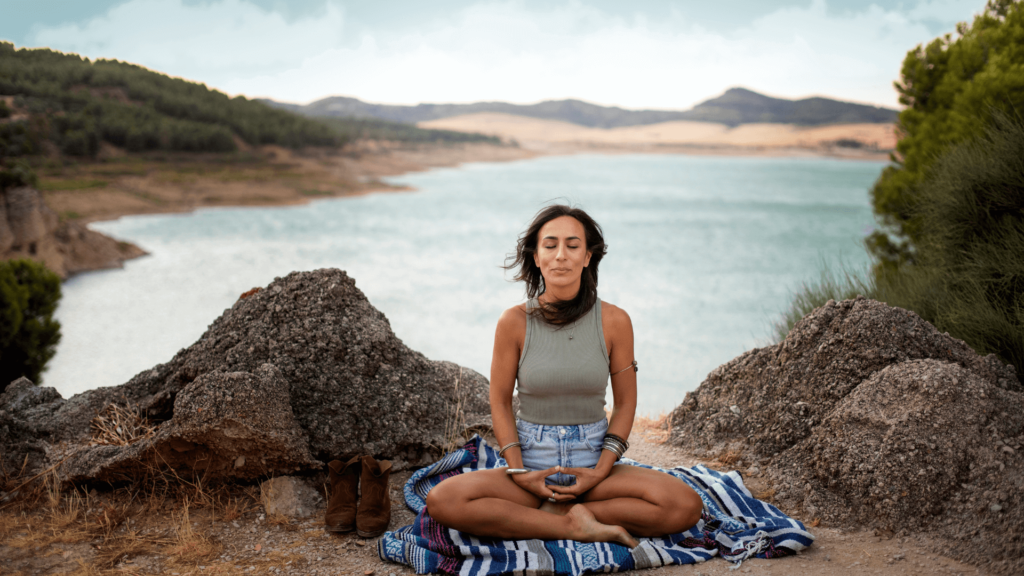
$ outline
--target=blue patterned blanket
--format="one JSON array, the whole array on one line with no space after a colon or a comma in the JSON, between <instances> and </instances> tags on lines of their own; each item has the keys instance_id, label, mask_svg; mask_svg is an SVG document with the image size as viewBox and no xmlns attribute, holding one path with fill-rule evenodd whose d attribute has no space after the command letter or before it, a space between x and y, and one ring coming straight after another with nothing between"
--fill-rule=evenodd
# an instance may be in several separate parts
<instances>
[{"instance_id":1,"label":"blue patterned blanket","mask_svg":"<svg viewBox=\"0 0 1024 576\"><path fill-rule=\"evenodd\" d=\"M416 472L404 486L407 505L418 514L413 524L384 534L377 544L380 558L412 566L418 574L441 573L474 576L504 574L576 576L592 572L604 572L703 562L718 554L737 565L747 558L773 558L792 554L811 545L814 539L801 522L788 517L772 505L755 499L745 487L737 471L723 474L701 466L663 470L624 458L623 463L663 471L683 480L698 492L705 505L701 520L688 531L659 538L641 538L639 546L633 549L614 543L587 543L565 540L503 540L480 538L444 527L429 517L424 501L430 489L446 479L465 472L508 466L478 435L458 450L451 452L434 464Z\"/></svg>"}]
</instances>

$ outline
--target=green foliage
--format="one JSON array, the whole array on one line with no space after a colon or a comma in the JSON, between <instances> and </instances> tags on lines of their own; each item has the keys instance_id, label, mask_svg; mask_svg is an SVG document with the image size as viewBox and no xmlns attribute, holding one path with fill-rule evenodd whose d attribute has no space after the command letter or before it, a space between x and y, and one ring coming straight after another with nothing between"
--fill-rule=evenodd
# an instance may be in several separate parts
<instances>
[{"instance_id":1,"label":"green foliage","mask_svg":"<svg viewBox=\"0 0 1024 576\"><path fill-rule=\"evenodd\" d=\"M0 119L4 119L9 118L12 114L11 109L7 106L6 101L0 100Z\"/></svg>"},{"instance_id":2,"label":"green foliage","mask_svg":"<svg viewBox=\"0 0 1024 576\"><path fill-rule=\"evenodd\" d=\"M41 132L67 155L94 156L103 141L135 151L161 150L199 152L223 152L236 150L235 136L251 145L274 144L294 148L306 146L335 146L344 142L334 131L318 122L241 97L230 98L201 84L173 78L134 65L112 60L91 61L72 54L64 54L46 49L15 49L11 43L0 42L0 95L15 95L17 107L26 109L32 117L46 119ZM4 145L4 134L0 130L0 145Z\"/></svg>"},{"instance_id":3,"label":"green foliage","mask_svg":"<svg viewBox=\"0 0 1024 576\"><path fill-rule=\"evenodd\" d=\"M499 138L482 134L433 129L423 129L411 124L371 118L348 118L320 117L319 121L332 128L343 138L350 141L360 139L394 141L417 143L447 143L484 142L496 144L502 143Z\"/></svg>"},{"instance_id":4,"label":"green foliage","mask_svg":"<svg viewBox=\"0 0 1024 576\"><path fill-rule=\"evenodd\" d=\"M786 337L794 325L812 311L824 305L830 300L840 301L861 296L874 298L876 291L873 279L869 276L865 279L858 274L843 267L837 273L825 263L822 267L820 278L815 282L805 283L795 292L789 308L773 326L773 341L778 344Z\"/></svg>"},{"instance_id":5,"label":"green foliage","mask_svg":"<svg viewBox=\"0 0 1024 576\"><path fill-rule=\"evenodd\" d=\"M906 108L899 115L900 138L893 165L885 169L872 191L874 210L884 228L867 239L868 249L878 261L879 273L889 273L905 264L914 262L924 226L917 218L919 205L927 201L928 196L921 187L929 169L944 152L954 145L982 135L998 113L1024 113L1024 5L1018 0L990 0L985 11L969 25L960 24L956 38L946 35L909 51L902 65L900 81L894 83Z\"/></svg>"},{"instance_id":6,"label":"green foliage","mask_svg":"<svg viewBox=\"0 0 1024 576\"><path fill-rule=\"evenodd\" d=\"M0 391L17 378L24 376L38 383L46 364L53 356L60 338L60 324L52 318L61 295L60 278L41 264L31 260L0 261Z\"/></svg>"},{"instance_id":7,"label":"green foliage","mask_svg":"<svg viewBox=\"0 0 1024 576\"><path fill-rule=\"evenodd\" d=\"M1024 370L1024 119L997 114L982 137L955 146L937 160L920 185L928 201L918 203L912 216L919 225L914 264L877 274L878 299L916 312L939 329L965 341L981 354L993 353Z\"/></svg>"},{"instance_id":8,"label":"green foliage","mask_svg":"<svg viewBox=\"0 0 1024 576\"><path fill-rule=\"evenodd\" d=\"M22 186L36 186L37 182L37 178L35 173L29 164L23 160L17 160L6 163L2 162L4 157L0 156L0 193L10 188L14 188Z\"/></svg>"}]
</instances>

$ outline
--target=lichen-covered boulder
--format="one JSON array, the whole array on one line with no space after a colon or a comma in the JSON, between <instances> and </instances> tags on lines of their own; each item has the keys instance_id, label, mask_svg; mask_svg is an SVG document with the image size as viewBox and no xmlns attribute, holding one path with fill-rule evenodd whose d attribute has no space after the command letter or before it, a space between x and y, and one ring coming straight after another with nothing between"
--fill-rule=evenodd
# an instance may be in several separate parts
<instances>
[{"instance_id":1,"label":"lichen-covered boulder","mask_svg":"<svg viewBox=\"0 0 1024 576\"><path fill-rule=\"evenodd\" d=\"M894 535L928 531L944 541L960 543L949 551L959 559L986 566L992 573L1013 574L1024 572L1024 544L1017 535L1024 533L1024 463L1020 451L1024 442L1024 392L1013 368L992 356L980 357L963 342L941 333L915 314L871 300L859 299L829 303L801 320L781 344L748 352L716 370L670 414L671 442L706 455L737 454L761 463L775 503L789 513L843 527L871 527Z\"/></svg>"},{"instance_id":2,"label":"lichen-covered boulder","mask_svg":"<svg viewBox=\"0 0 1024 576\"><path fill-rule=\"evenodd\" d=\"M35 386L29 379L23 377L10 383L0 395L0 466L4 475L16 475L24 470L31 471L40 469L46 460L49 446L54 439L53 431L59 425L54 419L55 414L64 401L55 389Z\"/></svg>"},{"instance_id":3,"label":"lichen-covered boulder","mask_svg":"<svg viewBox=\"0 0 1024 576\"><path fill-rule=\"evenodd\" d=\"M121 386L92 390L54 404L41 435L63 446L58 457L67 458L61 469L68 479L118 480L145 474L143 462L154 457L175 468L203 472L206 478L249 478L321 467L321 462L363 454L393 460L396 469L431 462L457 428L489 425L488 382L482 375L449 362L432 361L405 346L393 333L386 318L369 301L342 270L328 269L291 274L244 296L214 322L196 343L180 352L168 362L141 373ZM155 432L123 445L97 443L93 419L114 404L136 411Z\"/></svg>"},{"instance_id":4,"label":"lichen-covered boulder","mask_svg":"<svg viewBox=\"0 0 1024 576\"><path fill-rule=\"evenodd\" d=\"M73 445L61 470L62 477L70 481L103 480L107 481L128 480L138 476L145 468L167 466L196 473L206 478L249 478L323 466L309 452L307 437L295 418L290 403L289 384L274 365L265 364L254 372L214 372L202 375L176 394L173 418L157 426L150 426L151 434L145 434L136 441L125 444L96 444L87 447ZM132 422L120 422L120 427L129 426Z\"/></svg>"},{"instance_id":5,"label":"lichen-covered boulder","mask_svg":"<svg viewBox=\"0 0 1024 576\"><path fill-rule=\"evenodd\" d=\"M981 357L962 341L941 333L932 325L912 312L861 297L841 302L831 301L799 321L781 344L752 350L717 368L669 415L672 443L718 454L731 446L769 457L789 448L808 436L836 404L875 373L889 366L916 359L939 359L959 365L999 387L1020 392L1024 391L1013 369L992 355Z\"/></svg>"}]
</instances>

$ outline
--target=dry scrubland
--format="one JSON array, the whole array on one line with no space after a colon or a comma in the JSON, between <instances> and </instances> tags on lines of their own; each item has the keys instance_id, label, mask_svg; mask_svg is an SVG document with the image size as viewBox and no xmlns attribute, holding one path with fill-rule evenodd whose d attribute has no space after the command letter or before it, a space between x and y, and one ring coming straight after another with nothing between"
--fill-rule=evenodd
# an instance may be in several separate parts
<instances>
[{"instance_id":1,"label":"dry scrubland","mask_svg":"<svg viewBox=\"0 0 1024 576\"><path fill-rule=\"evenodd\" d=\"M155 467L144 482L115 489L59 489L54 474L45 474L31 484L28 492L0 506L0 562L6 575L64 574L81 576L167 574L192 575L227 574L323 574L391 576L412 575L409 567L381 561L376 554L376 540L329 533L322 529L323 505L308 519L265 514L258 483L208 485ZM744 562L738 573L770 575L981 574L979 570L936 553L943 542L921 536L896 538L865 531L846 531L817 525L812 531L818 539L810 549L799 556ZM718 470L740 469L754 494L773 500L753 465L730 455L720 460L703 460L666 443L665 417L656 420L640 419L634 427L630 455L635 459L665 467L703 463ZM716 558L702 565L665 567L642 572L654 576L734 575L730 563ZM392 475L391 490L393 505L391 529L410 523L414 516L404 505L401 489L411 470ZM325 474L309 479L325 491ZM796 516L814 527L814 518Z\"/></svg>"},{"instance_id":2,"label":"dry scrubland","mask_svg":"<svg viewBox=\"0 0 1024 576\"><path fill-rule=\"evenodd\" d=\"M654 151L745 155L820 154L857 158L888 159L887 152L895 148L896 138L894 124L854 124L805 127L787 124L745 124L732 128L723 124L707 122L678 121L606 129L585 127L567 122L496 113L477 113L418 123L418 127L480 133L497 136L506 141L515 141L525 148L539 152L606 151ZM853 142L859 143L859 147L850 147Z\"/></svg>"}]
</instances>

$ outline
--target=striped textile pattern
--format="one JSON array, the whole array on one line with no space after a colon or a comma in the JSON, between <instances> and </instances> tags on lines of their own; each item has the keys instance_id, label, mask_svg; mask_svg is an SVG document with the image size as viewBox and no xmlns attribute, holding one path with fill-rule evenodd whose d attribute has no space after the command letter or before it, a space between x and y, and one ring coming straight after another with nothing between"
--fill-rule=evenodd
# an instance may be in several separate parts
<instances>
[{"instance_id":1,"label":"striped textile pattern","mask_svg":"<svg viewBox=\"0 0 1024 576\"><path fill-rule=\"evenodd\" d=\"M434 464L416 472L404 486L405 503L418 515L412 524L384 534L378 542L378 554L382 559L409 565L417 574L442 573L463 576L486 576L499 574L576 576L593 572L610 572L669 565L700 563L718 555L738 565L748 558L773 558L793 554L810 546L814 539L802 523L787 516L772 505L754 498L746 488L738 472L720 473L703 466L665 470L623 458L621 463L663 471L687 482L702 497L704 508L701 520L690 530L660 538L641 538L639 546L633 549L614 543L587 543L565 540L502 540L477 537L444 527L431 518L426 509L425 499L430 489L449 477L472 471L508 466L480 436L475 436L460 449L447 454Z\"/></svg>"}]
</instances>

